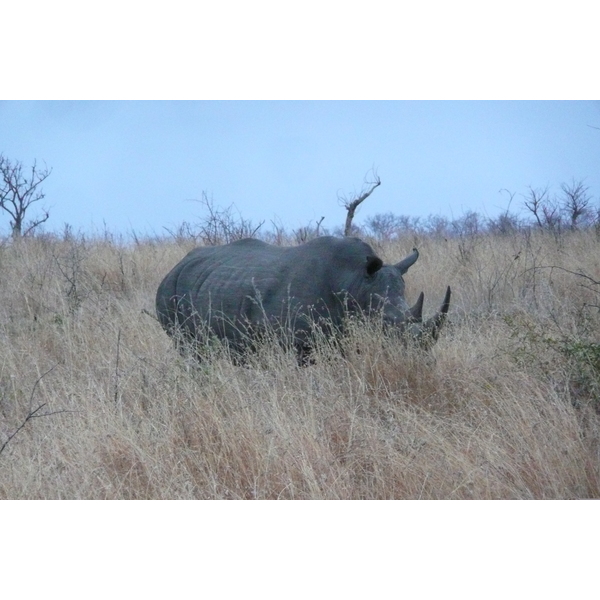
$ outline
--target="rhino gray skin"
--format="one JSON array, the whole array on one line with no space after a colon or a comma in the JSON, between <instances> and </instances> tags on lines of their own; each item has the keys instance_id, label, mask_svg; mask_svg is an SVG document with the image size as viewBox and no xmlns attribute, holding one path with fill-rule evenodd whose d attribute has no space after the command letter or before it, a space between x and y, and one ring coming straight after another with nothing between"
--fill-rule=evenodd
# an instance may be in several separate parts
<instances>
[{"instance_id":1,"label":"rhino gray skin","mask_svg":"<svg viewBox=\"0 0 600 600\"><path fill-rule=\"evenodd\" d=\"M280 332L293 333L293 343L300 359L310 350L310 332L315 322L331 334L331 328L342 329L345 316L349 314L367 314L381 309L385 325L407 332L427 347L436 340L449 308L451 290L448 286L441 308L436 315L424 322L422 318L423 292L412 308L406 303L403 276L419 257L416 247L411 254L395 265L385 265L368 244L356 238L319 237L297 247L276 247L255 239L244 239L219 247L198 247L187 254L167 275L158 288L156 299L157 316L168 334L183 337L189 341L200 340L208 333L228 342L236 354L246 351L251 340L267 323Z\"/></svg>"}]
</instances>

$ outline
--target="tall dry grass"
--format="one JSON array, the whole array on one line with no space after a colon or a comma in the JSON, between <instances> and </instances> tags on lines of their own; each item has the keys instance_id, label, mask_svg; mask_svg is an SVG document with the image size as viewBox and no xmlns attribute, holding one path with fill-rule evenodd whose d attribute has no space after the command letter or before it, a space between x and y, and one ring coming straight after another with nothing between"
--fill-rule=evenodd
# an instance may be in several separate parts
<instances>
[{"instance_id":1,"label":"tall dry grass","mask_svg":"<svg viewBox=\"0 0 600 600\"><path fill-rule=\"evenodd\" d=\"M600 300L600 242L592 232L566 233L560 236L523 232L507 237L481 236L452 239L409 239L377 248L386 261L397 261L418 244L422 256L406 277L409 303L424 289L428 315L436 309L448 284L454 289L449 323L436 347L427 355L382 338L376 326L351 325L344 358L326 345L318 350L314 366L303 368L278 347L265 347L244 366L235 365L217 348L211 360L198 366L177 353L157 322L142 310L153 312L154 293L162 277L191 247L162 239L127 245L106 235L103 239L38 237L0 245L0 447L0 498L195 498L199 499L524 498L595 498L600 496L600 349L598 307Z\"/></svg>"}]
</instances>

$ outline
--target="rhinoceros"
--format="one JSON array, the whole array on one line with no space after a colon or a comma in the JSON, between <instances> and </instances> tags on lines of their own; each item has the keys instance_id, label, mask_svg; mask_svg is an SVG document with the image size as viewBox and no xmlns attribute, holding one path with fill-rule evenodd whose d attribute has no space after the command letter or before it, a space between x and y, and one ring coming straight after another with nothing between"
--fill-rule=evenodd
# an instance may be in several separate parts
<instances>
[{"instance_id":1,"label":"rhinoceros","mask_svg":"<svg viewBox=\"0 0 600 600\"><path fill-rule=\"evenodd\" d=\"M357 238L322 236L295 247L274 246L256 239L244 239L216 247L198 247L189 252L164 278L157 291L156 308L159 320L166 331L180 340L201 341L207 336L215 336L226 342L236 355L246 353L261 332L270 327L282 339L291 340L300 361L310 353L315 325L327 334L343 330L345 319L351 314L371 315L375 312L381 316L385 328L406 332L427 347L436 340L449 308L451 291L448 287L440 310L428 320L422 320L423 292L412 307L407 304L403 276L419 257L416 247L406 258L393 265L384 265L371 246Z\"/></svg>"}]
</instances>

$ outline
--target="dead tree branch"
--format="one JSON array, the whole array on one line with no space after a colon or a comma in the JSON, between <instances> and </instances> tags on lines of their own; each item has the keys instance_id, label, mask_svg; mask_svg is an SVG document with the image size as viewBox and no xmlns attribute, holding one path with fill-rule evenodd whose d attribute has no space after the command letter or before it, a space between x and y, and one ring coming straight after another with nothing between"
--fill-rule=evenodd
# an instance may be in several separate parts
<instances>
[{"instance_id":1,"label":"dead tree branch","mask_svg":"<svg viewBox=\"0 0 600 600\"><path fill-rule=\"evenodd\" d=\"M47 403L43 403L35 409L30 411L29 413L21 424L12 434L8 436L8 438L0 448L0 454L2 453L8 444L25 426L29 420L33 418L42 416L46 416L46 414L42 415L35 414L44 407Z\"/></svg>"},{"instance_id":2,"label":"dead tree branch","mask_svg":"<svg viewBox=\"0 0 600 600\"><path fill-rule=\"evenodd\" d=\"M316 223L316 236L319 237L320 233L320 228L322 223L325 218L323 215Z\"/></svg>"},{"instance_id":3,"label":"dead tree branch","mask_svg":"<svg viewBox=\"0 0 600 600\"><path fill-rule=\"evenodd\" d=\"M372 170L373 180L369 181L366 180L360 193L351 198L341 197L339 199L342 205L346 208L347 212L346 220L344 230L344 236L348 236L351 234L353 218L359 205L370 196L373 191L382 183L376 171Z\"/></svg>"},{"instance_id":4,"label":"dead tree branch","mask_svg":"<svg viewBox=\"0 0 600 600\"><path fill-rule=\"evenodd\" d=\"M0 454L3 452L11 440L25 427L28 422L34 418L38 418L68 412L78 412L64 409L51 412L46 412L41 414L37 414L41 409L47 405L47 403L42 403L34 409L31 408L32 403L35 392L39 384L43 378L55 369L57 365L54 365L40 376L35 383L32 390L29 403L30 409L28 414L20 425L13 433L9 435L7 439L0 448Z\"/></svg>"},{"instance_id":5,"label":"dead tree branch","mask_svg":"<svg viewBox=\"0 0 600 600\"><path fill-rule=\"evenodd\" d=\"M530 271L534 271L546 269L550 269L550 277L552 277L552 271L556 269L578 277L580 277L589 282L591 282L591 286L581 283L577 284L581 287L600 295L600 288L591 287L594 286L600 286L600 280L596 280L582 271L575 271L556 265L548 265L542 266L535 266L525 270L524 274ZM600 305L586 303L582 306L586 306L600 309Z\"/></svg>"},{"instance_id":6,"label":"dead tree branch","mask_svg":"<svg viewBox=\"0 0 600 600\"><path fill-rule=\"evenodd\" d=\"M586 274L582 271L573 271L569 269L560 266L554 265L548 265L546 266L536 266L525 270L524 273L535 270L549 269L554 270L554 269L562 271L576 276L581 277L589 281L595 285L600 285L600 281L594 279L590 276ZM599 290L594 290L600 292L600 288Z\"/></svg>"}]
</instances>

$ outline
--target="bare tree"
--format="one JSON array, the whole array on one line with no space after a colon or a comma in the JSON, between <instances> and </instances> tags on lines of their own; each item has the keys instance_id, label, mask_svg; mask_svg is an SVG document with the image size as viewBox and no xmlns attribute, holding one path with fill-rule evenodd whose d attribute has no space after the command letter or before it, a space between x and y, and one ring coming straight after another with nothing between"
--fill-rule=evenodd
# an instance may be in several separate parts
<instances>
[{"instance_id":1,"label":"bare tree","mask_svg":"<svg viewBox=\"0 0 600 600\"><path fill-rule=\"evenodd\" d=\"M571 184L562 183L561 188L563 193L562 202L563 211L570 222L570 226L572 230L577 229L578 222L581 217L585 217L590 211L588 206L592 198L588 194L589 187L584 186L583 181L576 182L573 178Z\"/></svg>"},{"instance_id":2,"label":"bare tree","mask_svg":"<svg viewBox=\"0 0 600 600\"><path fill-rule=\"evenodd\" d=\"M534 216L539 227L544 229L546 214L548 212L549 194L549 190L548 186L542 189L535 189L529 185L529 192L527 196L525 196L524 205Z\"/></svg>"},{"instance_id":3,"label":"bare tree","mask_svg":"<svg viewBox=\"0 0 600 600\"><path fill-rule=\"evenodd\" d=\"M23 162L17 161L13 162L4 156L0 154L0 208L9 213L12 219L10 223L13 238L17 238L29 234L37 227L49 219L49 213L48 209L43 209L41 214L25 224L25 217L31 205L43 199L45 195L40 186L49 176L53 170L47 168L39 169L35 160L29 173L23 166Z\"/></svg>"},{"instance_id":4,"label":"bare tree","mask_svg":"<svg viewBox=\"0 0 600 600\"><path fill-rule=\"evenodd\" d=\"M352 221L355 215L356 210L363 201L370 196L374 189L380 185L381 181L375 170L372 170L373 178L370 180L365 179L361 192L350 198L342 197L338 197L341 204L345 207L348 212L346 219L344 230L344 236L348 236L351 235L352 229Z\"/></svg>"}]
</instances>

